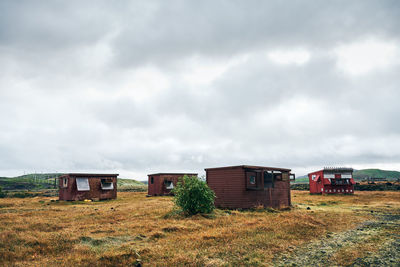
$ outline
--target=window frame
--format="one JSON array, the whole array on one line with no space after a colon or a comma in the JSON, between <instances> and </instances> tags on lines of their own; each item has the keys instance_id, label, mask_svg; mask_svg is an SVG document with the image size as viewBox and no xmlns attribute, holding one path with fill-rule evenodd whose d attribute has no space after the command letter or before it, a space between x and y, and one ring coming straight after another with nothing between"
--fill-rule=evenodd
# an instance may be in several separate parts
<instances>
[{"instance_id":1,"label":"window frame","mask_svg":"<svg viewBox=\"0 0 400 267\"><path fill-rule=\"evenodd\" d=\"M63 177L62 180L62 188L67 188L68 187L68 183L69 181L68 177Z\"/></svg>"}]
</instances>

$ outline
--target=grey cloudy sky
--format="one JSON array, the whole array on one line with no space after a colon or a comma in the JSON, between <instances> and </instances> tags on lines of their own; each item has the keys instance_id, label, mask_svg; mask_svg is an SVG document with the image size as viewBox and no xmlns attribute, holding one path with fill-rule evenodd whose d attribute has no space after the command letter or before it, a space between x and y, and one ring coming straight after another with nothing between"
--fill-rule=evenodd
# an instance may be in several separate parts
<instances>
[{"instance_id":1,"label":"grey cloudy sky","mask_svg":"<svg viewBox=\"0 0 400 267\"><path fill-rule=\"evenodd\" d=\"M122 176L144 180L149 172L172 171L196 171L202 174L204 167L247 164L292 168L299 176L322 166L351 166L355 168L377 167L387 169L400 169L400 90L400 1L365 1L162 1L12 1L0 1L0 175L18 175L24 172L117 172Z\"/></svg>"}]
</instances>

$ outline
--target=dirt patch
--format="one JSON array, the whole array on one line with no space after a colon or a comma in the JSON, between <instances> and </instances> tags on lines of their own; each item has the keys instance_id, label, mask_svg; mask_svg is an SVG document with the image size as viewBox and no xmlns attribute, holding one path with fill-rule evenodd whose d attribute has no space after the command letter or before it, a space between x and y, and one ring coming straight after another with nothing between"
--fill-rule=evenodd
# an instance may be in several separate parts
<instances>
[{"instance_id":1,"label":"dirt patch","mask_svg":"<svg viewBox=\"0 0 400 267\"><path fill-rule=\"evenodd\" d=\"M277 266L331 266L335 265L346 266L368 266L372 265L387 266L399 266L400 258L400 237L399 233L400 225L400 212L397 214L390 214L376 213L375 220L365 222L355 229L338 233L329 233L324 237L317 241L282 254L275 258L273 263Z\"/></svg>"}]
</instances>

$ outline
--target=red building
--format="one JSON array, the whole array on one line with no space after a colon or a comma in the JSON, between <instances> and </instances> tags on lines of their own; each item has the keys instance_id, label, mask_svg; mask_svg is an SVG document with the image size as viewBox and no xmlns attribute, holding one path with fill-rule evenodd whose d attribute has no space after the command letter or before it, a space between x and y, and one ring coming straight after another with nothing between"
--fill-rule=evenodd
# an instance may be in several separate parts
<instances>
[{"instance_id":1,"label":"red building","mask_svg":"<svg viewBox=\"0 0 400 267\"><path fill-rule=\"evenodd\" d=\"M208 186L215 192L216 196L215 203L216 207L227 208L251 208L259 206L278 208L287 207L291 205L290 187L290 178L294 178L294 174L290 173L290 169L268 167L241 165L239 166L234 166L214 168L209 168L205 169L206 173L206 178Z\"/></svg>"},{"instance_id":2,"label":"red building","mask_svg":"<svg viewBox=\"0 0 400 267\"><path fill-rule=\"evenodd\" d=\"M329 168L325 168L322 170L314 172L308 174L309 179L310 193L315 194L354 194L354 186L355 182L353 178L353 168L337 168L331 167Z\"/></svg>"},{"instance_id":3,"label":"red building","mask_svg":"<svg viewBox=\"0 0 400 267\"><path fill-rule=\"evenodd\" d=\"M66 174L59 177L59 200L72 200L76 201L88 199L95 200L116 199L117 195L117 178L118 174L95 174L73 173L69 173L71 174Z\"/></svg>"},{"instance_id":4,"label":"red building","mask_svg":"<svg viewBox=\"0 0 400 267\"><path fill-rule=\"evenodd\" d=\"M184 176L185 175L192 177L192 176L196 176L197 178L198 173L157 173L153 174L149 174L148 177L148 195L150 196L154 196L167 195L171 194L171 190L177 185L178 180Z\"/></svg>"}]
</instances>

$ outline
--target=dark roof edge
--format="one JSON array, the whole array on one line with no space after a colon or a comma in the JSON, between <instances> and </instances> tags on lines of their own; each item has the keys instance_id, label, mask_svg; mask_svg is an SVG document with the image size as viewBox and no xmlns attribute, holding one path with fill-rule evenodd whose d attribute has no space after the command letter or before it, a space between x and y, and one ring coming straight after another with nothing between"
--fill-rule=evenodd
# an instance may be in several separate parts
<instances>
[{"instance_id":1,"label":"dark roof edge","mask_svg":"<svg viewBox=\"0 0 400 267\"><path fill-rule=\"evenodd\" d=\"M291 169L283 168L271 167L261 166L243 165L239 165L235 166L231 166L221 167L205 168L206 172L208 170L225 169L243 168L254 169L265 169L269 170L284 171L291 171Z\"/></svg>"},{"instance_id":2,"label":"dark roof edge","mask_svg":"<svg viewBox=\"0 0 400 267\"><path fill-rule=\"evenodd\" d=\"M196 175L197 177L198 173L155 173L153 174L148 174L148 176L163 175Z\"/></svg>"},{"instance_id":3,"label":"dark roof edge","mask_svg":"<svg viewBox=\"0 0 400 267\"><path fill-rule=\"evenodd\" d=\"M83 177L104 177L117 176L120 174L102 174L86 173L67 173L61 176L66 176Z\"/></svg>"}]
</instances>

